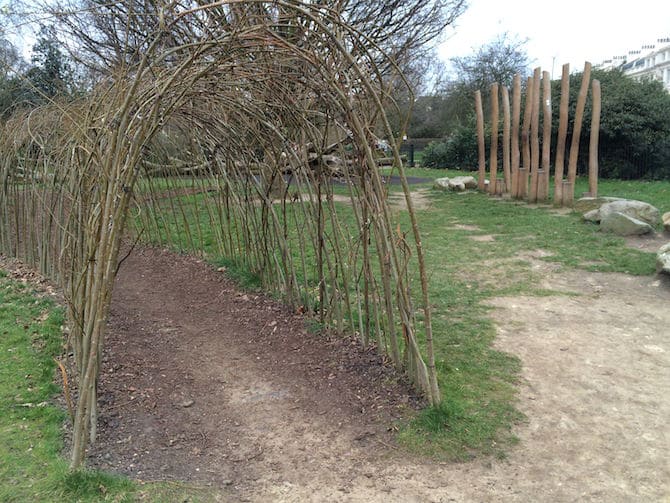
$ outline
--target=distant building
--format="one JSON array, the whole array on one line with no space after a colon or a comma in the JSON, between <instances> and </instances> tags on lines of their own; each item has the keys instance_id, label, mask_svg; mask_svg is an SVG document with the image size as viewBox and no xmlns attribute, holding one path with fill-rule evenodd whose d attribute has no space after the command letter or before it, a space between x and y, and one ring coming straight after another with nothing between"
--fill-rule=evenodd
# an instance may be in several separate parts
<instances>
[{"instance_id":1,"label":"distant building","mask_svg":"<svg viewBox=\"0 0 670 503\"><path fill-rule=\"evenodd\" d=\"M639 50L629 51L628 55L624 55L616 56L609 60L604 61L596 67L603 69L610 69L619 68L627 75L639 81L646 80L657 80L663 83L666 90L670 93L670 38L657 39L657 45L645 45Z\"/></svg>"}]
</instances>

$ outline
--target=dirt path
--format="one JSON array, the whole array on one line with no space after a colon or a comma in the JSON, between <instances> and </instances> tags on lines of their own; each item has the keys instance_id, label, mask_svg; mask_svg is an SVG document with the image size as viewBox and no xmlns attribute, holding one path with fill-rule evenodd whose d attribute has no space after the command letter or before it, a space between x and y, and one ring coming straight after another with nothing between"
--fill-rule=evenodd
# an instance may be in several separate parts
<instances>
[{"instance_id":1,"label":"dirt path","mask_svg":"<svg viewBox=\"0 0 670 503\"><path fill-rule=\"evenodd\" d=\"M505 461L483 460L462 464L441 464L413 459L394 447L390 426L409 408L417 405L406 388L398 384L374 354L361 352L348 341L325 341L305 330L303 319L264 297L241 293L223 276L199 261L148 248L134 252L122 266L115 291L101 387L101 442L92 456L93 464L144 479L183 479L220 488L222 501L286 502L387 502L670 501L670 286L656 279L611 274L546 272L546 286L581 294L577 296L497 299L494 314L499 326L498 347L521 356L524 365L519 404L529 421L516 429L521 441Z\"/></svg>"}]
</instances>

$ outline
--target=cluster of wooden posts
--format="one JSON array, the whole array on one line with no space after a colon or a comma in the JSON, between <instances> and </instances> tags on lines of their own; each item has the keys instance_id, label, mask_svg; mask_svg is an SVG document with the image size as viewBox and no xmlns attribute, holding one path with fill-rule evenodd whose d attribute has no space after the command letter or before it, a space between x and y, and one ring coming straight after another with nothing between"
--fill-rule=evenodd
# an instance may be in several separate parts
<instances>
[{"instance_id":1,"label":"cluster of wooden posts","mask_svg":"<svg viewBox=\"0 0 670 503\"><path fill-rule=\"evenodd\" d=\"M549 201L551 173L554 175L553 203L560 206L572 206L574 200L575 182L583 116L590 83L592 88L592 114L589 149L589 192L583 195L597 196L598 184L598 144L601 102L600 84L598 80L591 81L591 64L586 62L577 100L566 173L565 166L566 141L568 129L569 91L569 64L563 65L558 130L553 173L551 167L552 111L551 88L551 75L537 67L527 81L522 122L521 123L522 95L521 77L517 74L513 79L511 103L508 88L495 83L491 87L491 136L489 162L489 184L486 188L486 154L483 111L481 91L475 93L479 153L478 166L478 188L495 195L506 195L532 203ZM499 123L499 95L502 95L503 126L502 143L502 178L498 177ZM542 109L542 132L540 144L540 109Z\"/></svg>"}]
</instances>

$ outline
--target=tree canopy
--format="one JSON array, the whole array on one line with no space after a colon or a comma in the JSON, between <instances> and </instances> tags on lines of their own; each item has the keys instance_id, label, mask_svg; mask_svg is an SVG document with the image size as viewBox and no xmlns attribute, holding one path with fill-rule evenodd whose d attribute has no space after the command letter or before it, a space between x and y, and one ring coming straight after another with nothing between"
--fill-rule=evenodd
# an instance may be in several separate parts
<instances>
[{"instance_id":1,"label":"tree canopy","mask_svg":"<svg viewBox=\"0 0 670 503\"><path fill-rule=\"evenodd\" d=\"M528 75L530 66L530 61L525 49L525 42L505 33L499 35L490 42L468 55L451 59L451 64L442 66L439 78L444 84L438 86L434 94L421 96L417 98L408 130L409 137L445 137L457 129L473 123L474 112L473 95L477 89L483 93L485 108L489 106L488 94L490 85L495 82L510 86L515 74Z\"/></svg>"},{"instance_id":2,"label":"tree canopy","mask_svg":"<svg viewBox=\"0 0 670 503\"><path fill-rule=\"evenodd\" d=\"M30 63L24 61L16 47L5 39L0 39L0 66L2 70L0 74L0 117L6 117L16 109L22 107L31 107L45 103L52 99L71 96L76 87L72 66L57 36L53 25L42 25L33 48Z\"/></svg>"},{"instance_id":3,"label":"tree canopy","mask_svg":"<svg viewBox=\"0 0 670 503\"><path fill-rule=\"evenodd\" d=\"M516 38L505 33L499 35L489 43L479 48L472 55L452 58L451 63L456 78L451 79L453 83L464 87L472 92L489 88L491 84L496 83L510 87L515 74L525 75L529 72L530 61L525 48L526 41Z\"/></svg>"}]
</instances>

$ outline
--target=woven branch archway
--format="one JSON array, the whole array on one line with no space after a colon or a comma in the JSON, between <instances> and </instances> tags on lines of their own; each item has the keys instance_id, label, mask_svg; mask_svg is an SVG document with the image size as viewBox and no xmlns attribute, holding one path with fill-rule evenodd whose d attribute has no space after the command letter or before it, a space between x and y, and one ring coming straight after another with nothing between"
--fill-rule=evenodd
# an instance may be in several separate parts
<instances>
[{"instance_id":1,"label":"woven branch archway","mask_svg":"<svg viewBox=\"0 0 670 503\"><path fill-rule=\"evenodd\" d=\"M314 311L321 321L339 331L359 332L364 344L373 341L386 350L394 364L405 371L434 404L440 400L435 373L426 276L419 234L399 154L383 110L389 102L384 79L377 70L380 51L347 25L337 11L311 3L225 0L205 5L172 3L156 10L157 26L136 46L141 48L79 103L54 104L13 118L4 124L0 139L0 178L2 182L0 251L24 259L61 283L67 298L78 389L71 466L76 469L84 462L87 442L94 440L97 414L97 383L106 323L122 237L128 228L142 236L200 253L206 237L217 254L238 262L259 275L265 287L282 295L288 302ZM377 129L390 139L409 209L413 247L392 217L372 147ZM331 180L334 169L345 179L348 204L338 202ZM409 283L420 282L422 315L418 323ZM417 331L423 332L424 351L420 347Z\"/></svg>"}]
</instances>

